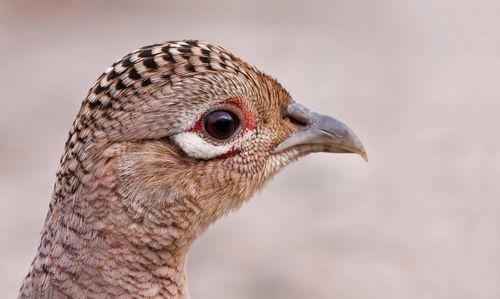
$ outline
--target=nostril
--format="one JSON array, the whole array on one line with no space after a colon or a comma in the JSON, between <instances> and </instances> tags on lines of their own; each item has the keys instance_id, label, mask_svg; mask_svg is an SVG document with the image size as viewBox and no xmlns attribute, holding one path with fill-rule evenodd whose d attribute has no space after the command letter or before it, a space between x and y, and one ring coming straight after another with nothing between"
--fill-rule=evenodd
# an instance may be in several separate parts
<instances>
[{"instance_id":1,"label":"nostril","mask_svg":"<svg viewBox=\"0 0 500 299\"><path fill-rule=\"evenodd\" d=\"M298 127L304 127L308 125L308 123L306 119L305 119L294 117L290 115L286 115L285 118L286 119L287 119L293 124Z\"/></svg>"},{"instance_id":2,"label":"nostril","mask_svg":"<svg viewBox=\"0 0 500 299\"><path fill-rule=\"evenodd\" d=\"M311 124L311 111L304 106L298 103L293 102L295 103L293 103L289 105L288 106L285 112L284 111L284 116L290 120L293 124L299 127L303 127L310 126Z\"/></svg>"}]
</instances>

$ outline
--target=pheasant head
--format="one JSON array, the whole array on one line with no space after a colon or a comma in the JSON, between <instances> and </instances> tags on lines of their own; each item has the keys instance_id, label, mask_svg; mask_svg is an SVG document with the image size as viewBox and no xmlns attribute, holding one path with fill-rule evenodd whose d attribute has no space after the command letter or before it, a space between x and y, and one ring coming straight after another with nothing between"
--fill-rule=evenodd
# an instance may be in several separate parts
<instances>
[{"instance_id":1,"label":"pheasant head","mask_svg":"<svg viewBox=\"0 0 500 299\"><path fill-rule=\"evenodd\" d=\"M289 94L278 82L220 47L199 41L186 40L152 45L138 49L116 62L102 74L90 90L70 131L37 255L21 290L21 296L30 297L54 293L74 297L118 296L187 298L185 270L187 252L193 240L210 224L223 215L238 207L283 167L302 156L315 152L356 153L366 158L365 150L356 135L346 126L336 119L318 114L293 100Z\"/></svg>"}]
</instances>

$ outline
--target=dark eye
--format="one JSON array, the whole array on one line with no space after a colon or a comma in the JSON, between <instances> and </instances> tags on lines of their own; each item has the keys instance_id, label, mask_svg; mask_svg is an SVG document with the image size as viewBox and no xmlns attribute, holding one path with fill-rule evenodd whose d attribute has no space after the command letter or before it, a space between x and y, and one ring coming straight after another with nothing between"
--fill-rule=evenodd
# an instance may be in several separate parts
<instances>
[{"instance_id":1,"label":"dark eye","mask_svg":"<svg viewBox=\"0 0 500 299\"><path fill-rule=\"evenodd\" d=\"M210 136L218 140L222 140L230 138L239 127L240 121L236 114L226 110L216 110L211 112L206 115L203 122L205 130Z\"/></svg>"}]
</instances>

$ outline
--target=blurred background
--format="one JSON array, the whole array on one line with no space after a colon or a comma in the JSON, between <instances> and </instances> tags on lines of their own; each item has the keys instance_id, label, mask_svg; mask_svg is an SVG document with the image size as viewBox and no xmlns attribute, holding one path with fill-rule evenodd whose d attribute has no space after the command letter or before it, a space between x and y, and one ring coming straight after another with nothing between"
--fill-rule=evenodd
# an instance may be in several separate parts
<instances>
[{"instance_id":1,"label":"blurred background","mask_svg":"<svg viewBox=\"0 0 500 299\"><path fill-rule=\"evenodd\" d=\"M314 154L288 167L242 209L215 223L194 245L189 262L189 282L192 298L500 298L500 1L420 0L235 1L93 1L1 0L0 5L0 229L0 289L4 298L14 298L37 248L67 132L91 83L114 61L135 48L159 41L192 38L218 43L278 79L297 100L318 111L338 117L356 131L367 148L370 159L368 165L355 155Z\"/></svg>"}]
</instances>

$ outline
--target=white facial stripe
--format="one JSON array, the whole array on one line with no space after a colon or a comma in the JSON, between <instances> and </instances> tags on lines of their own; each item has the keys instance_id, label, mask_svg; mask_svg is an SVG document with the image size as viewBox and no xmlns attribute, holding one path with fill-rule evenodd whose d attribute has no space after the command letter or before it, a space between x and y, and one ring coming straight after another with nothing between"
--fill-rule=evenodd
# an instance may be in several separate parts
<instances>
[{"instance_id":1,"label":"white facial stripe","mask_svg":"<svg viewBox=\"0 0 500 299\"><path fill-rule=\"evenodd\" d=\"M173 135L171 139L178 144L186 154L192 157L200 159L209 159L217 157L222 155L230 151L233 145L232 144L216 145L209 143L205 139L194 132L184 132Z\"/></svg>"}]
</instances>

